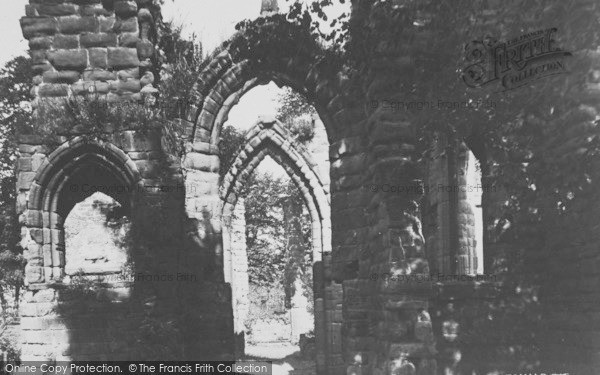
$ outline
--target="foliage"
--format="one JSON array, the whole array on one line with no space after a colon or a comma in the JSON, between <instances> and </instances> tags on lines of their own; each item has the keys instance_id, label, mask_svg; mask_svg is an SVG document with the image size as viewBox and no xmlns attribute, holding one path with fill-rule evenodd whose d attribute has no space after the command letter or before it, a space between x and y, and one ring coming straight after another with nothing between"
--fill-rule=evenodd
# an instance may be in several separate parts
<instances>
[{"instance_id":1,"label":"foliage","mask_svg":"<svg viewBox=\"0 0 600 375\"><path fill-rule=\"evenodd\" d=\"M96 136L123 130L135 130L142 131L154 128L163 128L173 131L163 124L172 119L182 117L182 111L190 101L190 97L195 80L205 64L202 46L193 35L191 41L182 37L182 28L160 20L157 24L157 65L161 67L158 85L160 95L156 104L151 101L145 105L132 101L107 102L103 96L91 95L55 100L45 100L39 103L34 128L28 131L43 135L49 138L54 135L68 133L83 133Z\"/></svg>"},{"instance_id":2,"label":"foliage","mask_svg":"<svg viewBox=\"0 0 600 375\"><path fill-rule=\"evenodd\" d=\"M5 335L5 332L0 332L0 352L6 353L6 359L8 363L15 363L20 360L20 356L21 352L18 348L18 336L11 336Z\"/></svg>"},{"instance_id":3,"label":"foliage","mask_svg":"<svg viewBox=\"0 0 600 375\"><path fill-rule=\"evenodd\" d=\"M306 286L305 290L312 290L310 270L305 267L311 265L310 236L311 221L306 213L297 218L297 224L303 234L303 254L300 258L288 250L286 228L290 230L290 223L283 222L283 212L288 204L304 207L304 202L299 190L289 178L274 177L273 175L254 173L249 177L242 194L245 198L246 220L246 241L249 257L249 276L252 283L259 285L270 285L281 282L290 292L288 296L293 295L293 285L296 274L300 274ZM314 135L314 125L312 118L317 113L303 96L288 88L279 95L277 117L291 133L295 140L301 144L309 143ZM244 135L229 124L222 129L219 147L222 163L220 171L222 177L228 172L239 150L244 145Z\"/></svg>"},{"instance_id":4,"label":"foliage","mask_svg":"<svg viewBox=\"0 0 600 375\"><path fill-rule=\"evenodd\" d=\"M317 114L311 104L302 95L291 89L286 87L282 93L278 97L279 106L277 112L277 119L283 123L285 128L290 131L295 140L301 144L306 144L312 140L315 133L313 119Z\"/></svg>"},{"instance_id":5,"label":"foliage","mask_svg":"<svg viewBox=\"0 0 600 375\"><path fill-rule=\"evenodd\" d=\"M182 112L190 101L190 97L193 87L199 74L204 67L206 62L204 58L202 45L197 41L194 35L191 40L187 40L182 37L182 30L181 26L177 27L171 24L167 23L163 27L157 48L162 61L160 75L160 82L158 86L160 94L159 99L159 106L163 111L166 118L174 118L183 116Z\"/></svg>"},{"instance_id":6,"label":"foliage","mask_svg":"<svg viewBox=\"0 0 600 375\"><path fill-rule=\"evenodd\" d=\"M295 1L290 5L287 16L289 20L297 22L304 20L310 20L310 27L313 34L326 42L333 44L333 48L339 50L343 49L348 39L349 21L349 13L343 13L330 20L326 12L334 5L342 5L346 4L346 0L312 0L307 2Z\"/></svg>"},{"instance_id":7,"label":"foliage","mask_svg":"<svg viewBox=\"0 0 600 375\"><path fill-rule=\"evenodd\" d=\"M16 212L16 194L14 186L16 181L14 163L16 159L16 135L17 129L27 127L31 118L31 112L27 102L31 99L30 82L32 75L30 58L18 57L9 61L0 72L0 90L4 93L0 99L0 301L2 309L2 321L5 322L15 314L18 307L20 295L20 289L23 283L23 275L24 259L19 244L19 227ZM9 308L9 299L14 303L14 309Z\"/></svg>"},{"instance_id":8,"label":"foliage","mask_svg":"<svg viewBox=\"0 0 600 375\"><path fill-rule=\"evenodd\" d=\"M289 277L280 278L284 274L289 276L289 272L300 270L308 290L312 290L310 275L306 269L306 265L312 264L308 258L298 259L289 253L284 216L284 210L289 199L298 207L303 207L304 202L299 190L288 177L275 177L270 174L254 172L248 179L241 194L245 198L246 242L249 264L249 277L252 284L267 286L282 283L288 288L294 281ZM231 125L223 127L219 147L222 164L221 175L227 173L237 153L244 143L243 135ZM302 253L311 258L310 245L310 239L311 221L305 212L298 220L303 236Z\"/></svg>"},{"instance_id":9,"label":"foliage","mask_svg":"<svg viewBox=\"0 0 600 375\"><path fill-rule=\"evenodd\" d=\"M278 57L295 56L299 58L313 59L316 54L325 52L323 47L311 32L311 19L309 14L305 12L305 17L294 20L289 20L286 14L276 14L267 18L259 18L255 20L245 20L235 25L238 32L230 42L229 49L240 58L247 58L253 61L261 61L266 65L279 63Z\"/></svg>"},{"instance_id":10,"label":"foliage","mask_svg":"<svg viewBox=\"0 0 600 375\"><path fill-rule=\"evenodd\" d=\"M244 135L233 126L228 125L223 127L220 135L219 148L221 164L219 171L221 178L228 172L236 157L237 157L237 153L244 143Z\"/></svg>"},{"instance_id":11,"label":"foliage","mask_svg":"<svg viewBox=\"0 0 600 375\"><path fill-rule=\"evenodd\" d=\"M273 285L284 270L285 260L285 229L283 223L283 212L282 200L288 196L287 185L282 178L277 178L267 174L261 175L253 174L248 180L242 194L245 198L246 234L246 241L249 265L249 279L252 284L263 285Z\"/></svg>"},{"instance_id":12,"label":"foliage","mask_svg":"<svg viewBox=\"0 0 600 375\"><path fill-rule=\"evenodd\" d=\"M24 128L30 125L31 113L29 102L33 98L30 91L33 74L31 67L31 58L20 56L9 61L0 71L0 89L3 94L0 98L0 177L6 177L12 175L13 168L16 157L16 130Z\"/></svg>"},{"instance_id":13,"label":"foliage","mask_svg":"<svg viewBox=\"0 0 600 375\"><path fill-rule=\"evenodd\" d=\"M158 109L127 101L112 103L96 95L85 97L73 97L57 101L44 101L39 104L35 118L33 133L50 138L55 135L72 134L86 134L92 136L99 136L103 134L127 130L146 130L159 127L162 118Z\"/></svg>"}]
</instances>

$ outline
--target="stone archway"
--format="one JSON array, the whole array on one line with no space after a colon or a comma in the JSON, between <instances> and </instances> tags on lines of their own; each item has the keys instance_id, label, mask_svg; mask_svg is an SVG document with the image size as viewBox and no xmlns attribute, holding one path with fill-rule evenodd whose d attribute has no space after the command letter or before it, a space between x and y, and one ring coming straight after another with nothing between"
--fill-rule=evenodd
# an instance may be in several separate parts
<instances>
[{"instance_id":1,"label":"stone archway","mask_svg":"<svg viewBox=\"0 0 600 375\"><path fill-rule=\"evenodd\" d=\"M331 211L346 217L348 209L343 204L349 193L357 196L365 193L361 190L364 168L364 135L359 123L364 116L358 106L351 113L344 105L343 95L348 81L339 64L323 50L308 30L299 25L288 22L283 16L275 16L267 21L247 27L257 27L275 38L252 38L253 33L243 28L214 55L199 76L192 91L190 103L182 111L179 126L184 132L188 141L182 165L185 170L186 214L196 220L200 241L208 241L214 233L219 239L213 251L217 270L223 270L223 242L222 199L219 193L220 178L219 174L220 164L218 143L222 126L227 120L229 112L241 97L254 87L273 81L280 86L287 86L304 96L314 107L325 127L333 159L331 163L331 197L338 196ZM346 220L340 216L338 221L336 248L338 257L337 264L333 259L333 232L327 241L327 248L332 250L323 252L321 265L323 278L325 306L332 323L327 326L328 348L327 370L332 373L341 373L345 370L342 348L342 314L343 294L340 270L353 261L344 259L354 257L359 253L357 244L342 244L348 236L355 238L363 229L357 220ZM363 209L351 208L352 213ZM343 251L351 248L353 252Z\"/></svg>"},{"instance_id":2,"label":"stone archway","mask_svg":"<svg viewBox=\"0 0 600 375\"><path fill-rule=\"evenodd\" d=\"M314 297L315 317L314 323L317 351L317 368L319 372L324 371L326 364L326 354L329 350L326 337L327 327L325 304L325 295L323 255L331 253L331 233L330 200L325 184L315 171L308 155L302 150L290 142L291 136L276 120L263 119L247 132L245 145L240 150L234 162L223 180L219 193L222 203L220 214L223 224L223 232L224 250L231 250L233 246L227 246L230 240L229 229L240 192L248 177L266 156L270 156L281 165L300 191L309 210L312 223L313 293ZM233 285L238 278L234 277L234 254L225 257L229 262L224 262L225 281L232 283L233 300L235 305L239 299L247 298L247 296L236 296L248 288Z\"/></svg>"},{"instance_id":3,"label":"stone archway","mask_svg":"<svg viewBox=\"0 0 600 375\"><path fill-rule=\"evenodd\" d=\"M346 81L346 77L309 32L298 25L289 22L283 17L271 18L268 23L261 24L261 28L281 35L273 40L248 40L248 34L243 29L224 44L224 48L213 55L204 69L200 74L190 94L192 100L183 108L182 125L191 142L198 147L198 143L216 144L221 125L226 121L230 109L236 104L237 100L253 87L273 81L280 86L287 86L305 96L313 105L325 125L330 142L337 138L335 115L343 109L338 88ZM253 44L260 42L260 50Z\"/></svg>"},{"instance_id":4,"label":"stone archway","mask_svg":"<svg viewBox=\"0 0 600 375\"><path fill-rule=\"evenodd\" d=\"M28 289L25 295L21 315L21 344L23 360L40 360L46 358L54 360L67 360L83 358L100 358L113 350L100 338L99 332L108 328L104 317L122 313L112 301L120 302L128 301L132 293L132 282L106 282L97 296L105 296L111 300L96 303L103 306L97 310L86 310L91 302L80 297L86 293L65 281L66 252L78 249L65 249L65 233L64 222L73 207L97 191L102 191L116 201L129 212L133 211L143 180L136 164L126 153L110 142L80 136L64 143L42 159L29 186L27 204L23 213L24 223L21 242L27 262L25 270ZM90 311L86 318L77 317L77 309Z\"/></svg>"},{"instance_id":5,"label":"stone archway","mask_svg":"<svg viewBox=\"0 0 600 375\"><path fill-rule=\"evenodd\" d=\"M92 140L82 137L78 137L61 145L45 159L37 171L29 191L27 209L24 214L26 218L26 226L29 236L23 236L29 254L26 271L26 278L30 289L35 289L37 285L43 287L54 282L60 282L64 274L65 257L63 224L67 214L77 202L77 198L86 194L85 187L72 179L88 168L94 168L108 180L99 182L114 181L115 187L110 195L122 204L130 206L138 184L141 183L141 176L135 163L120 149L108 142ZM34 247L39 251L31 251Z\"/></svg>"}]
</instances>

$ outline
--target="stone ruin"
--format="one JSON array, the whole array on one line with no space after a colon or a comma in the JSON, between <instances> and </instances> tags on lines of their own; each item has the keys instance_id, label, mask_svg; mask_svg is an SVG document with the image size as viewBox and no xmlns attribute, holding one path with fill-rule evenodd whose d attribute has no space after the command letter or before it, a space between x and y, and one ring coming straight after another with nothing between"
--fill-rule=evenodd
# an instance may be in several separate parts
<instances>
[{"instance_id":1,"label":"stone ruin","mask_svg":"<svg viewBox=\"0 0 600 375\"><path fill-rule=\"evenodd\" d=\"M269 47L269 56L243 48L243 33L232 38L211 60L196 80L191 101L172 124L185 144L183 156L164 148L164 131L108 130L101 136L89 136L85 130L59 134L53 143L37 134L21 134L18 150L18 209L27 264L25 271L27 290L21 313L22 360L190 359L233 359L236 349L235 297L242 291L235 286L238 256L224 245L235 232L231 219L241 185L267 154L283 166L304 196L312 219L316 358L318 374L441 374L484 365L486 359L463 355L482 343L483 337L460 338L483 302L501 293L495 283L406 283L389 281L389 275L474 274L490 265L486 257L504 247L488 231L495 203L504 201L501 192L482 193L483 215L462 192L438 190L425 194L415 187L424 181L428 186L465 184L471 149L480 160L483 154L474 144L449 137L438 140L425 168L417 168L415 127L406 114L368 106L376 98L397 96L394 86L381 84L397 76L397 68L378 55L360 82L366 93L350 99L351 81L316 43L291 52L283 40ZM100 95L110 102L141 101L155 94L153 16L149 1L31 0L20 23L33 60L35 104L73 96ZM85 184L126 187L107 191L130 218L133 238L141 246L131 255L135 273L200 275L195 282L158 282L130 279L120 281L97 279L94 288L84 284L74 288L65 283L65 253L78 250L65 247L65 219L74 206L90 194L68 188ZM230 170L220 179L219 134L231 108L252 88L272 81L299 91L313 103L326 128L329 145L329 175L320 174L310 156L291 141L288 133L276 119L263 118L253 127ZM562 286L565 295L579 296L587 307L571 306L571 310L547 309L548 321L554 322L540 345L550 363L588 370L600 364L596 346L577 346L578 354L566 348L580 337L598 341L597 331L587 331L586 314L599 311L597 285L582 273L569 276L574 283ZM139 327L150 322L186 327L166 334L158 347L139 348L145 333ZM361 22L370 16L368 0L353 0L353 21ZM561 249L553 259L540 258L539 272L549 272L570 249ZM476 216L482 214L484 260L477 251ZM400 38L398 51L411 51L424 38ZM588 229L579 234L592 246L599 232ZM550 307L562 303L550 297L540 303ZM264 12L274 11L271 2L262 1ZM581 212L591 212L597 205L596 200ZM406 189L401 193L390 191L393 187ZM482 182L488 172L482 165ZM417 64L408 58L403 64Z\"/></svg>"}]
</instances>

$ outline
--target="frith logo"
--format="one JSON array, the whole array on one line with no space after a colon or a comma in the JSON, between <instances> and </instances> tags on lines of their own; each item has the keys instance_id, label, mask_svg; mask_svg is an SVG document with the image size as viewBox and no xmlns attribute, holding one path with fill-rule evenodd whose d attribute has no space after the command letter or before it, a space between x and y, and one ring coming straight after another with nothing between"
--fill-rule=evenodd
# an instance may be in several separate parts
<instances>
[{"instance_id":1,"label":"frith logo","mask_svg":"<svg viewBox=\"0 0 600 375\"><path fill-rule=\"evenodd\" d=\"M573 56L570 52L565 51L558 47L554 38L557 28L544 29L522 35L506 42L500 42L495 40L473 41L465 46L466 58L468 64L463 70L463 80L470 87L475 88L499 83L503 91L511 90L525 85L539 79L567 72L564 62L565 57Z\"/></svg>"}]
</instances>

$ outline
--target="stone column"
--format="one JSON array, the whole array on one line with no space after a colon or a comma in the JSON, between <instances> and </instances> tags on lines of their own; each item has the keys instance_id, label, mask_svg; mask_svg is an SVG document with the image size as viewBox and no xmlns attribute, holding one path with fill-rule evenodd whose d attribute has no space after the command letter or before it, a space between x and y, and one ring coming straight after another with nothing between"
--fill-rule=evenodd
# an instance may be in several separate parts
<instances>
[{"instance_id":1,"label":"stone column","mask_svg":"<svg viewBox=\"0 0 600 375\"><path fill-rule=\"evenodd\" d=\"M237 202L233 215L231 224L228 229L230 233L229 245L231 276L232 299L234 318L234 331L236 338L236 357L240 358L243 356L245 348L245 334L246 328L245 324L249 311L249 301L248 297L249 293L248 258L246 242L245 200L240 197Z\"/></svg>"},{"instance_id":2,"label":"stone column","mask_svg":"<svg viewBox=\"0 0 600 375\"><path fill-rule=\"evenodd\" d=\"M301 223L303 211L301 202L299 202L290 197L285 198L284 209L284 215L285 231L287 239L286 251L291 263L288 263L288 267L292 267L293 279L287 281L293 283L290 285L285 285L288 289L286 298L288 298L291 305L291 339L294 344L299 342L300 334L309 332L315 327L313 315L308 312L308 308L310 303L305 295L305 287L302 282L301 277L301 266L309 267L305 263L305 255L311 251L311 249L305 248L303 244Z\"/></svg>"},{"instance_id":3,"label":"stone column","mask_svg":"<svg viewBox=\"0 0 600 375\"><path fill-rule=\"evenodd\" d=\"M430 320L427 312L432 294L431 283L422 280L429 275L429 266L424 250L419 204L422 197L422 183L424 176L418 163L421 156L417 126L418 115L409 110L394 110L385 103L427 100L416 96L413 81L419 65L410 55L426 48L428 41L412 24L390 9L395 6L393 2L377 3L360 0L353 0L352 32L363 26L370 30L363 38L354 33L353 47L368 50L366 66L358 79L365 92L361 108L366 112L367 145L367 159L363 170L364 176L363 184L369 189L366 208L361 215L366 218L367 235L357 277L362 283L343 283L348 290L368 284L371 291L367 304L357 301L353 312L345 310L345 315L356 314L368 327L363 339L354 347L360 349L367 374L410 374L435 375L435 351ZM388 22L402 29L402 39L391 33L374 39L369 39L381 25ZM344 359L348 368L355 367L354 353L349 352ZM406 283L406 276L419 277L423 282ZM354 296L363 297L358 291Z\"/></svg>"}]
</instances>

